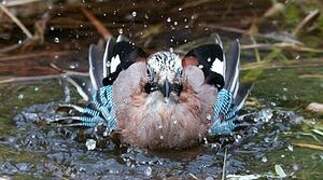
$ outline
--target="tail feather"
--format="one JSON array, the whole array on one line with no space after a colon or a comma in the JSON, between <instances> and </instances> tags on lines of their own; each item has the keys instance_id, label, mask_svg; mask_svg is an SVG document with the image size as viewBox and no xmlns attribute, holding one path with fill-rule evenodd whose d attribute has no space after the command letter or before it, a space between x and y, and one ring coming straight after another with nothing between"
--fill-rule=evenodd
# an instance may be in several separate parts
<instances>
[{"instance_id":1,"label":"tail feather","mask_svg":"<svg viewBox=\"0 0 323 180\"><path fill-rule=\"evenodd\" d=\"M103 77L103 53L101 49L97 46L92 44L89 49L89 73L91 81L93 88L97 90L104 85L102 83Z\"/></svg>"},{"instance_id":2,"label":"tail feather","mask_svg":"<svg viewBox=\"0 0 323 180\"><path fill-rule=\"evenodd\" d=\"M85 101L89 101L92 96L92 95L95 91L90 80L90 79L82 77L76 76L70 76L72 77L67 76L65 79L66 81L76 88L76 89L78 93Z\"/></svg>"},{"instance_id":3,"label":"tail feather","mask_svg":"<svg viewBox=\"0 0 323 180\"><path fill-rule=\"evenodd\" d=\"M235 104L237 108L235 109L239 110L242 109L243 106L246 100L254 86L254 84L250 84L251 83L247 84L241 84L238 91L235 99L234 100L234 104Z\"/></svg>"},{"instance_id":4,"label":"tail feather","mask_svg":"<svg viewBox=\"0 0 323 180\"><path fill-rule=\"evenodd\" d=\"M215 36L215 43L219 45L222 49L224 49L223 46L222 40L221 39L219 35L219 34L216 33ZM223 55L225 55L224 53ZM224 56L224 58L225 58L225 57Z\"/></svg>"},{"instance_id":5,"label":"tail feather","mask_svg":"<svg viewBox=\"0 0 323 180\"><path fill-rule=\"evenodd\" d=\"M231 46L230 58L226 62L225 80L225 84L224 88L228 90L233 93L238 90L235 89L239 88L239 82L240 58L240 45L238 40L235 40Z\"/></svg>"},{"instance_id":6,"label":"tail feather","mask_svg":"<svg viewBox=\"0 0 323 180\"><path fill-rule=\"evenodd\" d=\"M233 104L236 106L236 110L239 111L242 107L250 92L253 86L252 84L241 84L239 80L240 68L240 45L238 40L236 40L231 44L230 51L230 55L229 60L226 61L226 69L227 67L225 74L225 84L224 88L228 90L232 93L233 100Z\"/></svg>"},{"instance_id":7,"label":"tail feather","mask_svg":"<svg viewBox=\"0 0 323 180\"><path fill-rule=\"evenodd\" d=\"M240 83L238 79L237 83L236 83L234 88L232 92L233 98L236 98L240 88Z\"/></svg>"},{"instance_id":8,"label":"tail feather","mask_svg":"<svg viewBox=\"0 0 323 180\"><path fill-rule=\"evenodd\" d=\"M225 73L226 75L224 88L228 90L232 93L233 100L233 104L236 106L236 110L239 111L242 107L250 92L253 86L252 84L241 84L239 80L240 68L240 47L239 40L235 40L231 45L230 50L230 55L229 59L225 63L227 68Z\"/></svg>"}]
</instances>

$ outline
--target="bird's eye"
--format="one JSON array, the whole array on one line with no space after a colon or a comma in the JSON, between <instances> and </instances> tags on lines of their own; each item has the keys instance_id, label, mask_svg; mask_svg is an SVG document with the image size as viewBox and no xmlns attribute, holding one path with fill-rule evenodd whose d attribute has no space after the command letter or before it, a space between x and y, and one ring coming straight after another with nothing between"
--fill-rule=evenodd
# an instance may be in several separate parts
<instances>
[{"instance_id":1,"label":"bird's eye","mask_svg":"<svg viewBox=\"0 0 323 180\"><path fill-rule=\"evenodd\" d=\"M182 84L178 83L174 83L172 89L179 97L180 94L183 89L183 88Z\"/></svg>"},{"instance_id":2,"label":"bird's eye","mask_svg":"<svg viewBox=\"0 0 323 180\"><path fill-rule=\"evenodd\" d=\"M152 82L149 82L145 84L144 89L147 94L151 94L150 93L158 90L158 85L157 84Z\"/></svg>"}]
</instances>

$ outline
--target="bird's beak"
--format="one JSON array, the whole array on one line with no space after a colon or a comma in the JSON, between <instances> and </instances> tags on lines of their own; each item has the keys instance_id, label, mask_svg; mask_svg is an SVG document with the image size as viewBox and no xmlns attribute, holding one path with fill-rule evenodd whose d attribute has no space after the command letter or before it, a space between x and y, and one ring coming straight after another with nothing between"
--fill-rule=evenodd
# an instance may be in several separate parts
<instances>
[{"instance_id":1,"label":"bird's beak","mask_svg":"<svg viewBox=\"0 0 323 180\"><path fill-rule=\"evenodd\" d=\"M160 88L160 90L164 96L164 97L168 98L170 94L171 90L171 84L168 80L167 78L164 83Z\"/></svg>"}]
</instances>

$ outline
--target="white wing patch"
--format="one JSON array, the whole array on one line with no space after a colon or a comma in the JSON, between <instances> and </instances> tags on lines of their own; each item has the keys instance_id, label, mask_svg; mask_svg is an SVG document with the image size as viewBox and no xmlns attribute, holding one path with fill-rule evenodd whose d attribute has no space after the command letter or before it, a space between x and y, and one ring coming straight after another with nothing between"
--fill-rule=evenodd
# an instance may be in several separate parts
<instances>
[{"instance_id":1,"label":"white wing patch","mask_svg":"<svg viewBox=\"0 0 323 180\"><path fill-rule=\"evenodd\" d=\"M110 37L108 41L107 41L104 53L103 60L103 76L104 78L107 77L108 73L107 75L107 66L108 68L107 63L108 63L107 60L108 55L109 51L108 53L109 46L111 39Z\"/></svg>"},{"instance_id":2,"label":"white wing patch","mask_svg":"<svg viewBox=\"0 0 323 180\"><path fill-rule=\"evenodd\" d=\"M224 61L219 60L221 59L216 58L212 64L211 71L218 73L222 75L224 75Z\"/></svg>"},{"instance_id":3,"label":"white wing patch","mask_svg":"<svg viewBox=\"0 0 323 180\"><path fill-rule=\"evenodd\" d=\"M111 70L110 68L111 71L109 72L113 73L117 70L117 66L121 63L119 55L117 55L111 58Z\"/></svg>"}]
</instances>

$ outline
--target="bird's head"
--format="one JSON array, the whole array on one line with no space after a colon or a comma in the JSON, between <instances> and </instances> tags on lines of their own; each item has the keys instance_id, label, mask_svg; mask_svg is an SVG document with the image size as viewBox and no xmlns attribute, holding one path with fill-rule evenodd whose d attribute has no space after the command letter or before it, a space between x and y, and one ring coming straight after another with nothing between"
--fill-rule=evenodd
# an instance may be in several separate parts
<instances>
[{"instance_id":1,"label":"bird's head","mask_svg":"<svg viewBox=\"0 0 323 180\"><path fill-rule=\"evenodd\" d=\"M160 91L164 96L165 98L169 98L171 96L179 96L182 89L182 85L183 79L182 71L183 71L181 58L173 52L166 51L162 51L153 54L147 58L147 68L148 82L146 85L146 92Z\"/></svg>"}]
</instances>

